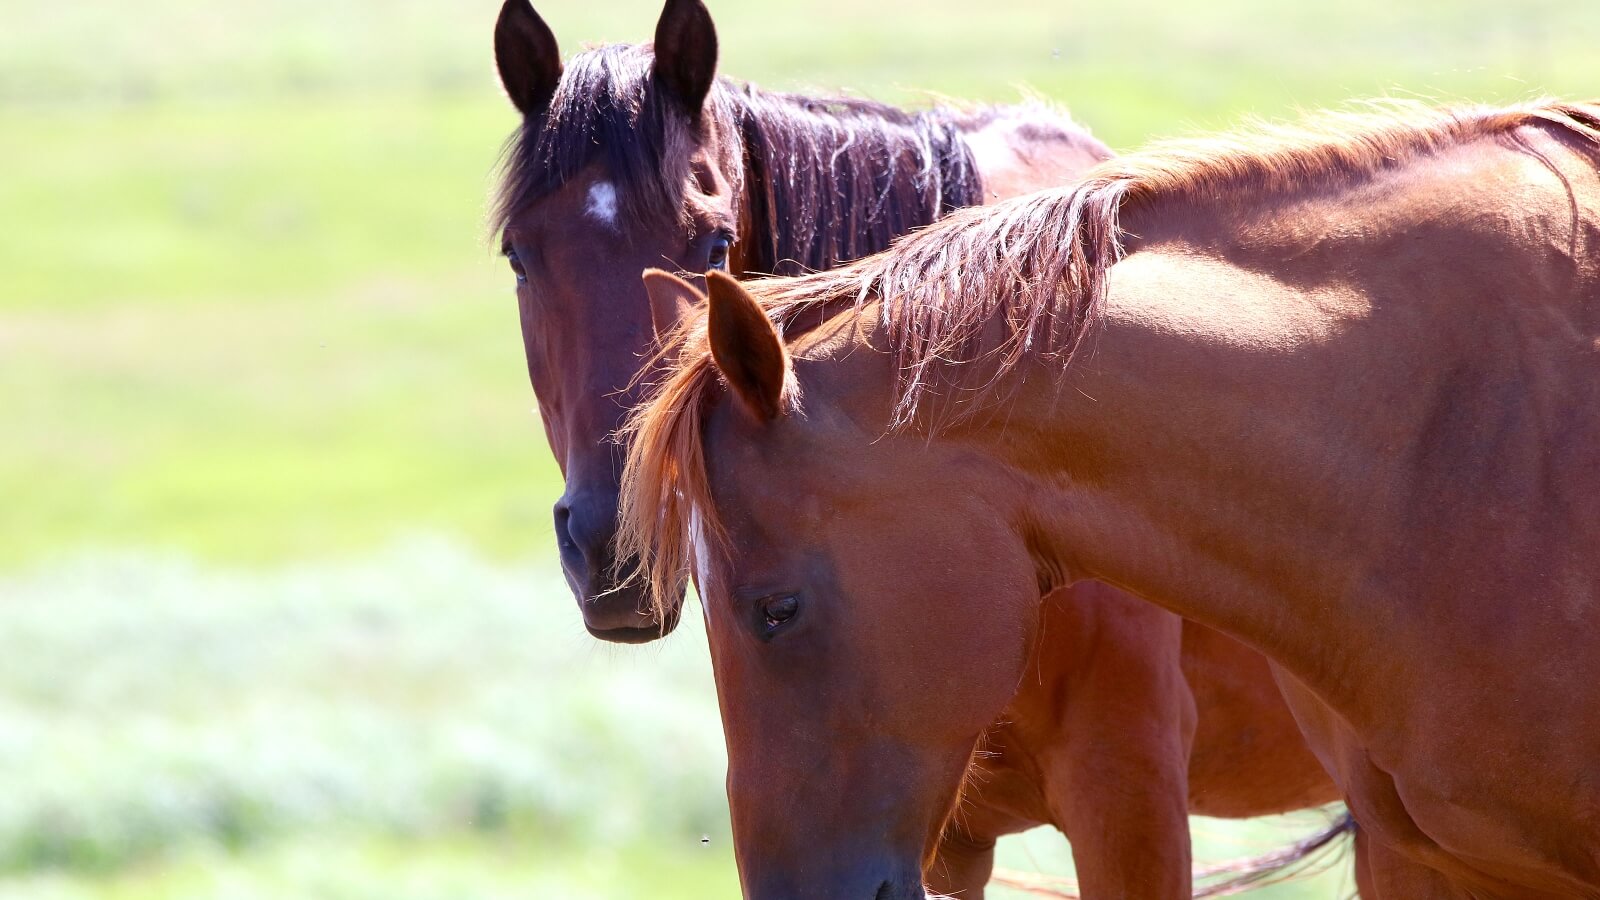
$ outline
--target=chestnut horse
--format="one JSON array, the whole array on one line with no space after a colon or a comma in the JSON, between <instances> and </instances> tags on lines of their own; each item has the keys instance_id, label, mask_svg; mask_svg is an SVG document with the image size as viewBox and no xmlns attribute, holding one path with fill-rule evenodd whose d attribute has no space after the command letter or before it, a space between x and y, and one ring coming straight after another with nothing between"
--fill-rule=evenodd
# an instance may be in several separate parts
<instances>
[{"instance_id":1,"label":"chestnut horse","mask_svg":"<svg viewBox=\"0 0 1600 900\"><path fill-rule=\"evenodd\" d=\"M1039 630L1041 594L1084 578L1099 578L1237 638L1269 658L1299 723L1362 827L1364 892L1381 898L1600 897L1600 633L1586 621L1600 600L1600 105L1545 103L1441 111L1400 103L1288 128L1165 147L1107 162L1079 185L949 217L881 255L833 272L748 286L713 272L706 329L680 331L670 374L632 421L620 538L664 603L691 559L702 595L730 755L729 788L737 852L747 897L915 898L983 733L1014 695L1034 647L1060 640ZM1117 788L1135 795L1144 788L1132 772Z\"/></svg>"},{"instance_id":2,"label":"chestnut horse","mask_svg":"<svg viewBox=\"0 0 1600 900\"><path fill-rule=\"evenodd\" d=\"M657 24L654 45L611 45L585 50L562 63L554 34L525 0L505 0L494 31L494 50L502 85L524 120L508 148L494 223L515 278L527 365L547 437L567 484L553 514L561 563L591 635L630 644L655 639L674 627L678 606L659 622L639 590L617 583L612 549L622 457L613 435L637 396L632 384L654 342L651 311L637 276L651 266L698 273L713 269L745 274L791 274L822 269L884 249L891 239L959 207L1068 182L1111 152L1070 120L1040 104L972 110L937 108L915 113L861 100L780 95L716 78L717 39L711 17L699 0L668 0ZM655 310L668 323L678 310Z\"/></svg>"}]
</instances>

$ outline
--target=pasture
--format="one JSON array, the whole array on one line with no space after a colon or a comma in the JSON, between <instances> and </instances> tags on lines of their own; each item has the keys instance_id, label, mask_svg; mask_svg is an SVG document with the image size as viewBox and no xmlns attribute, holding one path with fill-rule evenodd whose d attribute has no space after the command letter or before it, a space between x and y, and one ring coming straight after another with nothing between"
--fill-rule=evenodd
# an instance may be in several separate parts
<instances>
[{"instance_id":1,"label":"pasture","mask_svg":"<svg viewBox=\"0 0 1600 900\"><path fill-rule=\"evenodd\" d=\"M736 897L722 780L723 753L705 649L694 616L665 644L633 649L600 646L584 635L550 552L549 508L561 483L533 414L506 272L484 231L485 201L499 147L515 121L496 84L487 48L496 4L266 1L231 10L169 0L60 4L12 0L0 39L0 494L0 759L0 898ZM723 72L779 89L852 91L883 100L917 103L929 92L976 100L1013 101L1022 86L1058 102L1119 150L1145 139L1380 94L1492 100L1599 94L1590 38L1600 27L1600 6L1575 2L1263 3L964 3L936 0L711 3L723 38ZM656 2L540 4L564 45L648 37ZM1202 861L1257 853L1319 824L1302 815L1286 823L1196 823ZM1038 831L1002 845L1003 867L1066 872L1061 839ZM1340 870L1262 896L1333 897L1348 883Z\"/></svg>"}]
</instances>

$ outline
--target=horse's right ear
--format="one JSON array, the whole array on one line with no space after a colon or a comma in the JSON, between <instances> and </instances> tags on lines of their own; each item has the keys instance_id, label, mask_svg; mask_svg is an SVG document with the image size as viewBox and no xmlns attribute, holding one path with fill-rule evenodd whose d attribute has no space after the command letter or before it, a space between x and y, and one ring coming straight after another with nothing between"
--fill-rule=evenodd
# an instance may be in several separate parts
<instances>
[{"instance_id":1,"label":"horse's right ear","mask_svg":"<svg viewBox=\"0 0 1600 900\"><path fill-rule=\"evenodd\" d=\"M515 107L527 117L538 117L545 112L562 74L562 66L555 36L527 0L505 0L496 23L494 34L494 52L501 83Z\"/></svg>"},{"instance_id":2,"label":"horse's right ear","mask_svg":"<svg viewBox=\"0 0 1600 900\"><path fill-rule=\"evenodd\" d=\"M653 328L658 340L664 340L673 329L706 302L705 295L684 279L662 270L651 268L643 272L642 279L648 296Z\"/></svg>"},{"instance_id":3,"label":"horse's right ear","mask_svg":"<svg viewBox=\"0 0 1600 900\"><path fill-rule=\"evenodd\" d=\"M782 393L789 369L787 351L777 330L763 309L735 278L714 269L708 273L708 335L712 357L727 382L744 406L759 422L766 423L778 417L782 410Z\"/></svg>"}]
</instances>

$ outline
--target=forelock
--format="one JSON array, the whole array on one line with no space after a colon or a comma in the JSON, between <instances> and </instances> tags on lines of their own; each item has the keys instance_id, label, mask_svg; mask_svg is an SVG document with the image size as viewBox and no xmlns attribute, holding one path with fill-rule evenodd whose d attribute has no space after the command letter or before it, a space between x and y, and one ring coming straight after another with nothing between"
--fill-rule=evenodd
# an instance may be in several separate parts
<instances>
[{"instance_id":1,"label":"forelock","mask_svg":"<svg viewBox=\"0 0 1600 900\"><path fill-rule=\"evenodd\" d=\"M590 48L570 58L544 115L526 118L507 144L501 167L501 179L491 223L496 232L503 231L515 216L551 194L594 163L602 164L605 178L614 186L619 214L649 222L679 221L684 213L684 193L699 129L732 131L723 84L714 88L699 122L692 122L660 88L653 76L654 53L650 45L611 44Z\"/></svg>"}]
</instances>

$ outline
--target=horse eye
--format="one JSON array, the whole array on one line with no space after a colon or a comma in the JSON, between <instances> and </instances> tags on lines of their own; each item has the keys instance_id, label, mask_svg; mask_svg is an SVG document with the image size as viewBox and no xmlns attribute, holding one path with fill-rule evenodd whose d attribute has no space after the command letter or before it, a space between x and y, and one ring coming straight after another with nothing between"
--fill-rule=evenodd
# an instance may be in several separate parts
<instances>
[{"instance_id":1,"label":"horse eye","mask_svg":"<svg viewBox=\"0 0 1600 900\"><path fill-rule=\"evenodd\" d=\"M515 275L517 284L520 285L525 284L527 280L527 275L518 255L514 249L508 249L505 253L507 260Z\"/></svg>"},{"instance_id":2,"label":"horse eye","mask_svg":"<svg viewBox=\"0 0 1600 900\"><path fill-rule=\"evenodd\" d=\"M726 271L728 263L729 251L732 244L732 238L728 235L719 233L713 238L710 248L708 260L708 268L713 270Z\"/></svg>"},{"instance_id":3,"label":"horse eye","mask_svg":"<svg viewBox=\"0 0 1600 900\"><path fill-rule=\"evenodd\" d=\"M761 601L760 606L761 620L765 634L770 634L795 616L798 610L798 599L795 594L772 596Z\"/></svg>"}]
</instances>

